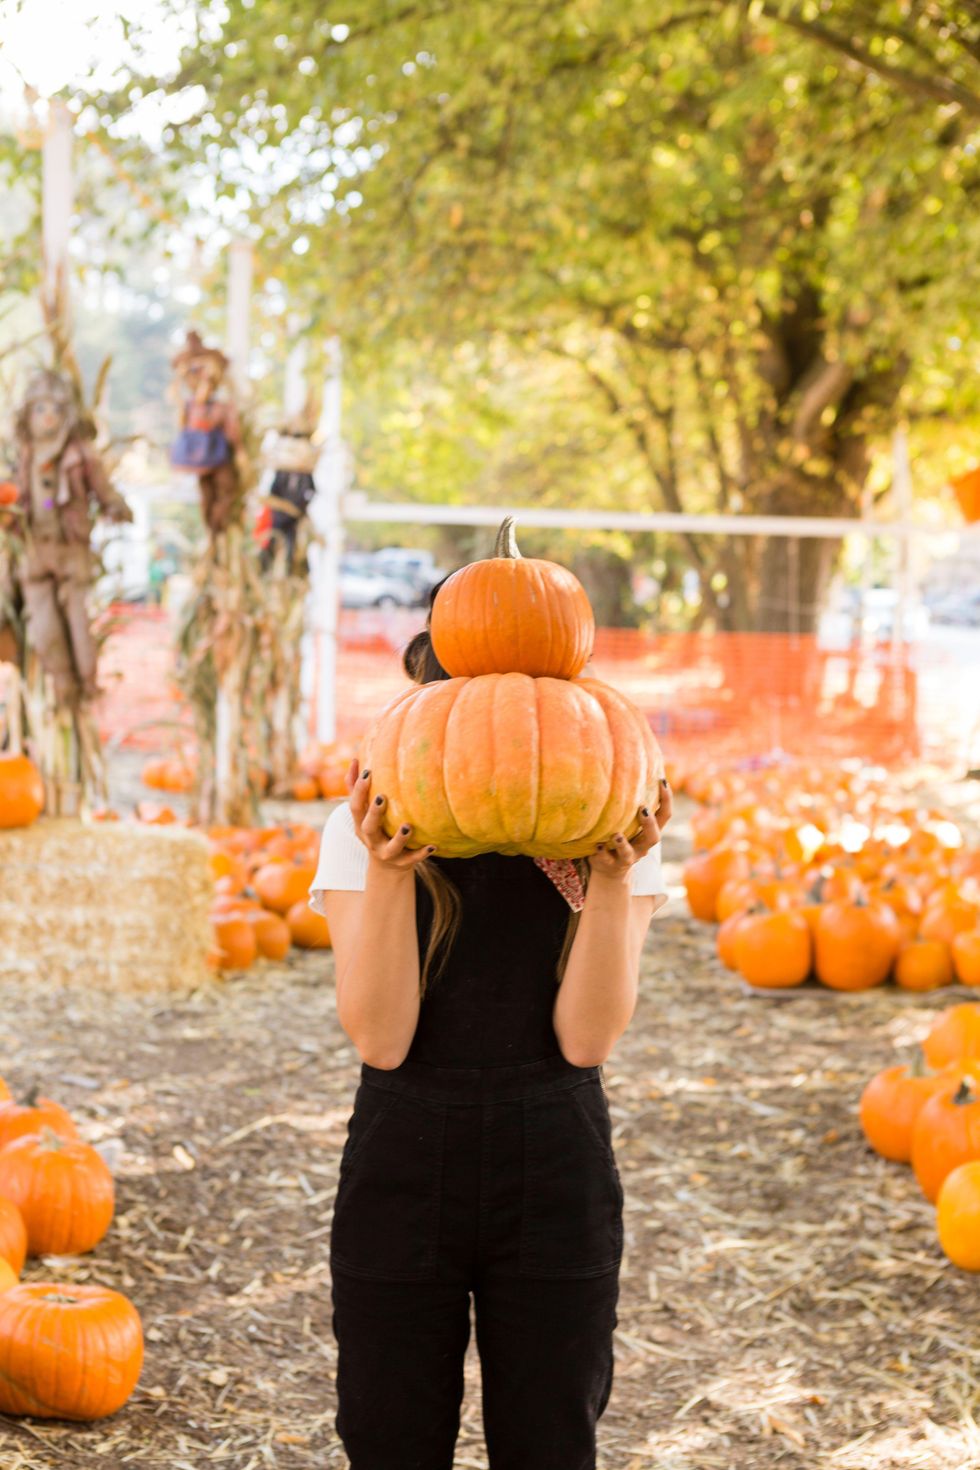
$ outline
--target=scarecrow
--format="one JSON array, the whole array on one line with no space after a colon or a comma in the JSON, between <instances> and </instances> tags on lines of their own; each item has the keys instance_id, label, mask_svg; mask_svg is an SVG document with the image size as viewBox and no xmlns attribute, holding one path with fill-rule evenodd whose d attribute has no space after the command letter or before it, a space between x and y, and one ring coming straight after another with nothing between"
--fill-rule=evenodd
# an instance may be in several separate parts
<instances>
[{"instance_id":1,"label":"scarecrow","mask_svg":"<svg viewBox=\"0 0 980 1470\"><path fill-rule=\"evenodd\" d=\"M300 419L294 419L283 426L274 434L267 450L267 462L274 471L274 476L256 528L262 539L260 559L263 570L269 570L280 544L285 547L285 568L290 572L307 570L295 564L297 533L316 491L313 473L319 452L312 442L309 428Z\"/></svg>"},{"instance_id":2,"label":"scarecrow","mask_svg":"<svg viewBox=\"0 0 980 1470\"><path fill-rule=\"evenodd\" d=\"M97 648L88 614L87 597L97 564L90 543L95 506L111 521L132 521L130 508L114 488L81 420L76 396L68 379L44 369L31 380L14 425L19 454L16 475L19 534L24 544L17 571L26 612L28 640L45 671L52 676L57 704L73 708L98 694L96 680Z\"/></svg>"},{"instance_id":3,"label":"scarecrow","mask_svg":"<svg viewBox=\"0 0 980 1470\"><path fill-rule=\"evenodd\" d=\"M229 390L228 379L229 358L218 349L205 346L197 331L189 331L184 348L171 361L183 399L180 430L171 450L171 462L176 467L194 472L198 476L202 516L213 538L228 529L240 511L243 494L243 480L240 465L242 454L242 434L238 412Z\"/></svg>"}]
</instances>

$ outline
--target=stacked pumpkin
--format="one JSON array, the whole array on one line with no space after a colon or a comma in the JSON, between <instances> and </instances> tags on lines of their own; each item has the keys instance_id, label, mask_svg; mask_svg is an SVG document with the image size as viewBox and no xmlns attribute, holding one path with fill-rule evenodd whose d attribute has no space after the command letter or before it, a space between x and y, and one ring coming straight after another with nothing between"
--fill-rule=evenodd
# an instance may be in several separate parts
<instances>
[{"instance_id":1,"label":"stacked pumpkin","mask_svg":"<svg viewBox=\"0 0 980 1470\"><path fill-rule=\"evenodd\" d=\"M888 1067L871 1079L862 1095L859 1112L862 1128L871 1147L885 1159L910 1164L924 1196L935 1205L939 1241L948 1258L965 1270L980 1271L980 1004L959 1004L938 1017L922 1047L925 1065Z\"/></svg>"},{"instance_id":2,"label":"stacked pumpkin","mask_svg":"<svg viewBox=\"0 0 980 1470\"><path fill-rule=\"evenodd\" d=\"M87 1420L111 1414L123 1405L133 1391L143 1363L143 1338L139 1314L125 1295L98 1285L68 1285L48 1281L17 1283L27 1255L76 1255L92 1250L105 1236L114 1214L114 1184L109 1168L96 1150L80 1140L72 1118L60 1104L32 1093L20 1104L13 1101L5 1084L0 1081L0 1272L0 1413Z\"/></svg>"},{"instance_id":3,"label":"stacked pumpkin","mask_svg":"<svg viewBox=\"0 0 980 1470\"><path fill-rule=\"evenodd\" d=\"M212 911L215 944L214 965L220 969L246 970L257 958L283 960L292 945L305 949L329 948L330 938L326 920L308 907L308 892L316 871L318 832L310 826L264 828L213 827L207 830L216 890Z\"/></svg>"},{"instance_id":4,"label":"stacked pumpkin","mask_svg":"<svg viewBox=\"0 0 980 1470\"><path fill-rule=\"evenodd\" d=\"M594 640L594 619L584 588L569 571L551 562L520 556L509 517L500 529L494 556L458 570L440 587L431 612L431 637L435 655L451 678L409 688L388 705L366 736L360 766L371 771L371 788L387 797L383 827L390 836L404 823L412 827L412 846L432 845L445 857L467 857L490 851L554 858L585 857L619 831L629 837L637 832L639 809L658 806L664 761L646 718L621 694L598 680L582 677Z\"/></svg>"},{"instance_id":5,"label":"stacked pumpkin","mask_svg":"<svg viewBox=\"0 0 980 1470\"><path fill-rule=\"evenodd\" d=\"M941 811L917 808L878 771L786 765L766 772L715 773L700 791L713 801L691 820L696 853L685 866L684 879L691 910L698 919L719 924L717 948L723 963L757 988L786 988L800 984L811 974L832 989L862 991L893 977L903 989L928 990L953 983L980 984L980 852L968 848L958 827Z\"/></svg>"}]
</instances>

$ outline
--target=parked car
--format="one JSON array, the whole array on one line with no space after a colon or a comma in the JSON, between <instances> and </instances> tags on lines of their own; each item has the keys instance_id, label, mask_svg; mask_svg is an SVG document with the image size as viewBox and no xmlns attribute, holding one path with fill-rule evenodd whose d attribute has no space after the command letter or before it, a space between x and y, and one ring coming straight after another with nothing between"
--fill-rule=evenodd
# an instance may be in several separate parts
<instances>
[{"instance_id":1,"label":"parked car","mask_svg":"<svg viewBox=\"0 0 980 1470\"><path fill-rule=\"evenodd\" d=\"M345 569L342 563L340 581L341 606L348 608L371 608L392 609L400 607L411 607L416 605L415 593L412 587L402 580L383 576L368 570Z\"/></svg>"},{"instance_id":2,"label":"parked car","mask_svg":"<svg viewBox=\"0 0 980 1470\"><path fill-rule=\"evenodd\" d=\"M433 553L427 550L395 547L378 550L373 557L375 569L385 576L401 580L413 589L415 605L426 605L432 587L446 575L445 571L437 565Z\"/></svg>"},{"instance_id":3,"label":"parked car","mask_svg":"<svg viewBox=\"0 0 980 1470\"><path fill-rule=\"evenodd\" d=\"M976 627L980 626L980 589L973 589L950 594L931 607L930 614L931 621L936 624Z\"/></svg>"}]
</instances>

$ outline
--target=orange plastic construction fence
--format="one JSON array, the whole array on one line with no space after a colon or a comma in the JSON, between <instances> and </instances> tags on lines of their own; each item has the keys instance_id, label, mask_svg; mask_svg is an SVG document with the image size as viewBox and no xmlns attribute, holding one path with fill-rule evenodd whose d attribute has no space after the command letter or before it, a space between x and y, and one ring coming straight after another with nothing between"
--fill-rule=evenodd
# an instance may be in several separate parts
<instances>
[{"instance_id":1,"label":"orange plastic construction fence","mask_svg":"<svg viewBox=\"0 0 980 1470\"><path fill-rule=\"evenodd\" d=\"M829 650L811 636L780 634L657 634L641 630L599 629L590 674L616 685L644 711L667 754L750 757L779 749L797 754L857 757L891 765L922 757L949 765L978 764L977 736L980 723L980 645L968 664L936 649L876 642ZM173 632L163 611L127 609L108 643L101 663L101 682L108 688L98 710L103 737L146 750L168 746L179 729L190 730L190 716L172 682ZM400 652L424 619L421 611L343 612L340 622L336 688L338 736L355 740L383 706L405 686ZM311 737L316 702L314 689L310 705Z\"/></svg>"}]
</instances>

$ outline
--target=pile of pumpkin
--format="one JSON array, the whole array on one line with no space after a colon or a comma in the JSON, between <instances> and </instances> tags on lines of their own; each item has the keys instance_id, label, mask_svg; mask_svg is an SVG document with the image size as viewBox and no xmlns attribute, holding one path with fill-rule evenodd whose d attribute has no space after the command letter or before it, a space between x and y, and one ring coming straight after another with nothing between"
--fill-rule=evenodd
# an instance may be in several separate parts
<instances>
[{"instance_id":1,"label":"pile of pumpkin","mask_svg":"<svg viewBox=\"0 0 980 1470\"><path fill-rule=\"evenodd\" d=\"M317 743L310 744L298 760L298 770L290 785L289 795L296 801L332 800L347 797L346 772L356 753L356 746L341 742Z\"/></svg>"},{"instance_id":2,"label":"pile of pumpkin","mask_svg":"<svg viewBox=\"0 0 980 1470\"><path fill-rule=\"evenodd\" d=\"M980 850L968 848L960 829L944 812L918 806L880 770L854 765L830 768L785 764L768 770L716 772L700 781L687 780L688 790L709 802L691 820L695 853L684 866L683 877L691 910L697 919L718 924L717 949L722 962L755 988L776 989L797 986L812 976L834 990L860 991L893 979L903 988L922 992L955 983L980 985Z\"/></svg>"},{"instance_id":3,"label":"pile of pumpkin","mask_svg":"<svg viewBox=\"0 0 980 1470\"><path fill-rule=\"evenodd\" d=\"M308 906L308 892L316 871L319 835L311 825L261 828L213 827L204 830L210 845L210 861L216 884L211 914L214 942L211 962L216 969L245 970L258 958L283 961L292 945L305 949L330 948L330 937L326 919Z\"/></svg>"},{"instance_id":4,"label":"pile of pumpkin","mask_svg":"<svg viewBox=\"0 0 980 1470\"><path fill-rule=\"evenodd\" d=\"M99 1151L80 1140L71 1116L58 1102L31 1094L21 1103L13 1101L6 1083L0 1084L0 1413L90 1421L113 1413L129 1399L139 1377L143 1359L143 1336L139 1314L127 1296L106 1286L49 1281L18 1281L27 1256L64 1256L90 1252L106 1235L114 1215L114 1180Z\"/></svg>"},{"instance_id":5,"label":"pile of pumpkin","mask_svg":"<svg viewBox=\"0 0 980 1470\"><path fill-rule=\"evenodd\" d=\"M924 1064L889 1066L870 1080L862 1095L859 1112L862 1128L871 1147L884 1158L910 1165L926 1199L935 1204L939 1241L948 1258L963 1269L980 1272L980 1005L967 1003L954 1006L940 1015L922 1044Z\"/></svg>"}]
</instances>

